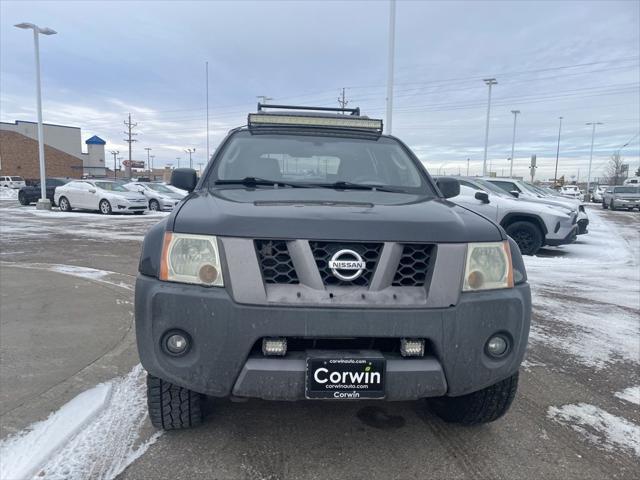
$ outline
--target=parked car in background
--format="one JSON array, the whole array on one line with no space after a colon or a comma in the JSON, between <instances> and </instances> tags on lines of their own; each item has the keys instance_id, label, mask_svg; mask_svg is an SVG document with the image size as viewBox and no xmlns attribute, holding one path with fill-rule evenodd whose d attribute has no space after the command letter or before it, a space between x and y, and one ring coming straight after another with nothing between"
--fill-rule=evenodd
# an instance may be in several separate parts
<instances>
[{"instance_id":1,"label":"parked car in background","mask_svg":"<svg viewBox=\"0 0 640 480\"><path fill-rule=\"evenodd\" d=\"M163 182L162 181L161 185L163 185L169 189L184 196L185 196L189 193L187 191L180 189L170 184Z\"/></svg>"},{"instance_id":2,"label":"parked car in background","mask_svg":"<svg viewBox=\"0 0 640 480\"><path fill-rule=\"evenodd\" d=\"M527 182L520 180L508 178L486 178L487 181L499 187L514 196L531 201L545 203L551 205L567 207L578 211L578 233L579 235L588 233L588 228L589 220L582 202L578 199L571 198L562 196L558 193L553 193Z\"/></svg>"},{"instance_id":3,"label":"parked car in background","mask_svg":"<svg viewBox=\"0 0 640 480\"><path fill-rule=\"evenodd\" d=\"M611 186L606 189L603 195L602 204L602 209L608 209L615 210L619 208L624 208L631 210L634 208L640 208L640 187L633 185L625 185L623 186Z\"/></svg>"},{"instance_id":4,"label":"parked car in background","mask_svg":"<svg viewBox=\"0 0 640 480\"><path fill-rule=\"evenodd\" d=\"M147 198L149 210L154 211L171 211L186 194L177 193L168 188L164 185L158 183L138 182L131 182L124 185L124 187L130 191L133 191L141 193Z\"/></svg>"},{"instance_id":5,"label":"parked car in background","mask_svg":"<svg viewBox=\"0 0 640 480\"><path fill-rule=\"evenodd\" d=\"M636 185L640 184L640 177L636 176L632 177L630 177L625 180L624 179L623 185L627 185L631 184L632 185Z\"/></svg>"},{"instance_id":6,"label":"parked car in background","mask_svg":"<svg viewBox=\"0 0 640 480\"><path fill-rule=\"evenodd\" d=\"M18 193L18 200L21 205L28 205L37 202L41 195L41 184L38 182L33 185L21 187ZM70 181L69 179L59 178L48 178L45 180L46 190L46 198L50 200L55 206L54 193L56 188L64 185Z\"/></svg>"},{"instance_id":7,"label":"parked car in background","mask_svg":"<svg viewBox=\"0 0 640 480\"><path fill-rule=\"evenodd\" d=\"M139 192L132 192L126 189L120 182L108 180L75 180L55 189L54 200L61 210L66 212L75 209L96 210L103 214L111 214L115 212L121 212L141 214L147 209L147 198Z\"/></svg>"},{"instance_id":8,"label":"parked car in background","mask_svg":"<svg viewBox=\"0 0 640 480\"><path fill-rule=\"evenodd\" d=\"M489 218L502 226L508 235L515 240L523 255L535 255L543 245L557 246L574 242L577 236L577 212L565 207L560 207L517 199L501 191L493 190L481 181L470 178L461 178L455 177L461 184L460 195L450 198L452 202L468 208Z\"/></svg>"},{"instance_id":9,"label":"parked car in background","mask_svg":"<svg viewBox=\"0 0 640 480\"><path fill-rule=\"evenodd\" d=\"M13 189L18 189L26 186L26 182L22 177L18 176L0 176L0 187L12 188Z\"/></svg>"},{"instance_id":10,"label":"parked car in background","mask_svg":"<svg viewBox=\"0 0 640 480\"><path fill-rule=\"evenodd\" d=\"M558 191L561 196L576 199L584 202L584 195L576 185L562 185Z\"/></svg>"},{"instance_id":11,"label":"parked car in background","mask_svg":"<svg viewBox=\"0 0 640 480\"><path fill-rule=\"evenodd\" d=\"M598 203L602 202L603 196L604 193L607 188L607 186L601 186L599 185L595 187L591 193L591 201L594 203Z\"/></svg>"}]
</instances>

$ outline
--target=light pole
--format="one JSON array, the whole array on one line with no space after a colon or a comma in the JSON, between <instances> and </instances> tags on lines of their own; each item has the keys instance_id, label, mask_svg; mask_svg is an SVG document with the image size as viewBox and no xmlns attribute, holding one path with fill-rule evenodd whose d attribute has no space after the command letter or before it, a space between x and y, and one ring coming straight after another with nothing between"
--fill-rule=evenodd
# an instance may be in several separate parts
<instances>
[{"instance_id":1,"label":"light pole","mask_svg":"<svg viewBox=\"0 0 640 480\"><path fill-rule=\"evenodd\" d=\"M520 112L519 110L512 110L511 112L514 116L513 130L512 147L511 153L510 164L509 177L512 178L513 176L513 169L514 155L515 145L516 129L517 115L521 113Z\"/></svg>"},{"instance_id":2,"label":"light pole","mask_svg":"<svg viewBox=\"0 0 640 480\"><path fill-rule=\"evenodd\" d=\"M559 158L559 152L560 144L561 130L563 117L561 116L557 118L559 118L559 127L558 136L557 147L556 160L554 178L554 187L557 187L557 177Z\"/></svg>"},{"instance_id":3,"label":"light pole","mask_svg":"<svg viewBox=\"0 0 640 480\"><path fill-rule=\"evenodd\" d=\"M35 57L36 81L37 105L38 134L39 152L39 160L41 196L36 205L36 209L51 210L51 202L47 199L46 192L46 183L45 160L42 114L41 84L40 71L39 44L39 34L48 35L53 35L58 33L52 29L47 27L41 28L34 24L30 23L21 23L14 25L19 29L33 29Z\"/></svg>"},{"instance_id":4,"label":"light pole","mask_svg":"<svg viewBox=\"0 0 640 480\"><path fill-rule=\"evenodd\" d=\"M114 179L117 179L117 169L116 171L117 163L117 155L121 152L117 151L111 151L110 153L113 155L114 159Z\"/></svg>"},{"instance_id":5,"label":"light pole","mask_svg":"<svg viewBox=\"0 0 640 480\"><path fill-rule=\"evenodd\" d=\"M181 157L176 157L177 165L177 167L175 168L180 168L180 161Z\"/></svg>"},{"instance_id":6,"label":"light pole","mask_svg":"<svg viewBox=\"0 0 640 480\"><path fill-rule=\"evenodd\" d=\"M186 151L184 152L189 154L189 168L193 168L192 163L192 153L194 153L196 149L194 148L189 148L183 151Z\"/></svg>"},{"instance_id":7,"label":"light pole","mask_svg":"<svg viewBox=\"0 0 640 480\"><path fill-rule=\"evenodd\" d=\"M273 97L269 97L264 95L255 96L260 100L259 103L262 104L267 104L268 101L273 100Z\"/></svg>"},{"instance_id":8,"label":"light pole","mask_svg":"<svg viewBox=\"0 0 640 480\"><path fill-rule=\"evenodd\" d=\"M586 201L590 201L591 196L589 191L590 187L591 175L592 159L593 155L594 141L596 125L603 125L603 122L590 122L585 124L592 126L592 135L590 153L590 157L588 170L587 187L586 193L587 199Z\"/></svg>"},{"instance_id":9,"label":"light pole","mask_svg":"<svg viewBox=\"0 0 640 480\"><path fill-rule=\"evenodd\" d=\"M155 155L150 155L151 168L150 168L153 173L154 167L154 163Z\"/></svg>"},{"instance_id":10,"label":"light pole","mask_svg":"<svg viewBox=\"0 0 640 480\"><path fill-rule=\"evenodd\" d=\"M470 158L467 158L467 171L466 175L469 176L470 160Z\"/></svg>"},{"instance_id":11,"label":"light pole","mask_svg":"<svg viewBox=\"0 0 640 480\"><path fill-rule=\"evenodd\" d=\"M150 159L150 151L153 149L150 147L146 147L144 148L147 152L147 167L149 171L151 170Z\"/></svg>"},{"instance_id":12,"label":"light pole","mask_svg":"<svg viewBox=\"0 0 640 480\"><path fill-rule=\"evenodd\" d=\"M487 114L486 118L485 139L484 153L483 168L483 176L486 176L487 172L487 156L488 148L489 130L491 99L492 86L498 83L495 78L491 78L483 80L488 87L488 95Z\"/></svg>"},{"instance_id":13,"label":"light pole","mask_svg":"<svg viewBox=\"0 0 640 480\"><path fill-rule=\"evenodd\" d=\"M386 110L386 128L387 134L392 134L392 116L393 102L394 80L394 65L395 43L395 22L396 0L390 0L389 27L388 52L388 64L387 87Z\"/></svg>"}]
</instances>

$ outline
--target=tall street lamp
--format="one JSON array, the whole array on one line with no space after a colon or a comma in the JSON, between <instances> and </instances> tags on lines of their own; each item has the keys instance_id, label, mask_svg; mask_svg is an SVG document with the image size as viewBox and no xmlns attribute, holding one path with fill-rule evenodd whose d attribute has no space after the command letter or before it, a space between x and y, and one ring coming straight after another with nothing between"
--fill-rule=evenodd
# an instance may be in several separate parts
<instances>
[{"instance_id":1,"label":"tall street lamp","mask_svg":"<svg viewBox=\"0 0 640 480\"><path fill-rule=\"evenodd\" d=\"M51 202L47 199L46 192L46 183L45 160L42 115L41 85L40 70L39 47L39 34L50 35L58 33L52 29L47 27L41 28L34 24L30 23L19 23L14 26L23 29L32 29L34 38L36 77L37 107L38 132L39 152L39 160L41 196L36 205L36 209L47 210L51 210Z\"/></svg>"},{"instance_id":2,"label":"tall street lamp","mask_svg":"<svg viewBox=\"0 0 640 480\"><path fill-rule=\"evenodd\" d=\"M511 155L510 162L510 166L509 177L513 177L513 171L514 153L515 147L516 127L517 115L520 114L520 110L512 110L511 112L514 116L513 132L512 145Z\"/></svg>"},{"instance_id":3,"label":"tall street lamp","mask_svg":"<svg viewBox=\"0 0 640 480\"><path fill-rule=\"evenodd\" d=\"M559 127L557 144L556 161L555 165L554 182L554 188L558 183L558 179L557 175L558 171L559 155L561 131L563 117L561 116L557 118L559 118Z\"/></svg>"},{"instance_id":4,"label":"tall street lamp","mask_svg":"<svg viewBox=\"0 0 640 480\"><path fill-rule=\"evenodd\" d=\"M194 148L189 148L183 151L186 151L184 152L189 154L189 168L193 169L192 158L192 153L193 153L197 150Z\"/></svg>"},{"instance_id":5,"label":"tall street lamp","mask_svg":"<svg viewBox=\"0 0 640 480\"><path fill-rule=\"evenodd\" d=\"M590 201L591 196L589 192L590 187L592 162L594 143L594 139L595 135L596 125L604 125L600 122L590 122L585 124L592 126L592 133L590 153L589 167L588 170L587 189L586 193L587 197L587 201Z\"/></svg>"},{"instance_id":6,"label":"tall street lamp","mask_svg":"<svg viewBox=\"0 0 640 480\"><path fill-rule=\"evenodd\" d=\"M483 80L488 87L488 97L487 112L485 133L485 137L484 156L482 173L483 177L487 175L487 153L488 149L489 129L490 114L491 102L491 98L492 86L498 83L494 77L489 79L485 79Z\"/></svg>"}]
</instances>

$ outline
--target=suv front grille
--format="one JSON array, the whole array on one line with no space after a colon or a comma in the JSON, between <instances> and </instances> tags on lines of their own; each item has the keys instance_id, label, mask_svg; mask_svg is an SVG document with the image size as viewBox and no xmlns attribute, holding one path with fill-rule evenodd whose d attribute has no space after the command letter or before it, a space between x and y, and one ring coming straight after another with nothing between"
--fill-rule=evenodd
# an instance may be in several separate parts
<instances>
[{"instance_id":1,"label":"suv front grille","mask_svg":"<svg viewBox=\"0 0 640 480\"><path fill-rule=\"evenodd\" d=\"M297 274L292 262L288 249L286 241L280 240L256 240L255 245L258 256L260 266L265 283L270 284L298 284L299 282Z\"/></svg>"},{"instance_id":2,"label":"suv front grille","mask_svg":"<svg viewBox=\"0 0 640 480\"><path fill-rule=\"evenodd\" d=\"M430 269L431 260L433 245L425 244L404 244L403 250L398 267L391 286L424 286Z\"/></svg>"},{"instance_id":3,"label":"suv front grille","mask_svg":"<svg viewBox=\"0 0 640 480\"><path fill-rule=\"evenodd\" d=\"M324 285L333 286L369 286L379 258L383 244L381 243L357 243L325 242L311 241L309 243L320 274ZM344 281L338 278L334 275L329 267L329 262L332 256L337 252L344 249L349 249L358 253L366 263L366 269L359 277L352 281Z\"/></svg>"}]
</instances>

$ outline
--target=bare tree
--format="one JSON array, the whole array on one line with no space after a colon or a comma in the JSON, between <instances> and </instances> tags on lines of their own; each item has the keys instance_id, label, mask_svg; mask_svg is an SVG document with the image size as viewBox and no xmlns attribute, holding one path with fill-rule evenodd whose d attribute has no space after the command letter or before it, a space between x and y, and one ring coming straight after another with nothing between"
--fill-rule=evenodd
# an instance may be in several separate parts
<instances>
[{"instance_id":1,"label":"bare tree","mask_svg":"<svg viewBox=\"0 0 640 480\"><path fill-rule=\"evenodd\" d=\"M614 153L611 157L605 169L605 177L609 185L619 185L623 181L626 176L624 170L625 167L622 158L619 153Z\"/></svg>"}]
</instances>

